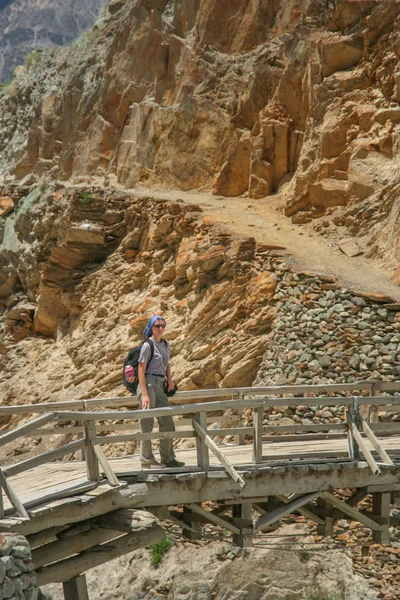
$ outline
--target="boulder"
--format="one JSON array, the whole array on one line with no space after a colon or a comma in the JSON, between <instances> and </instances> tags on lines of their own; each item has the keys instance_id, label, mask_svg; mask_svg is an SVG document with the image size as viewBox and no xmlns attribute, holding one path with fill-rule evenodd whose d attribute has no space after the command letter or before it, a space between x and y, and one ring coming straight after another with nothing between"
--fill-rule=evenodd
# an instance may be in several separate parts
<instances>
[{"instance_id":1,"label":"boulder","mask_svg":"<svg viewBox=\"0 0 400 600\"><path fill-rule=\"evenodd\" d=\"M325 208L337 206L346 205L348 201L348 183L347 181L332 179L326 179L314 184L310 184L308 188L310 201L312 206L318 208Z\"/></svg>"},{"instance_id":2,"label":"boulder","mask_svg":"<svg viewBox=\"0 0 400 600\"><path fill-rule=\"evenodd\" d=\"M362 58L364 46L364 39L360 36L344 36L323 43L321 52L322 58L322 71L323 77L327 77L335 72L350 69L356 66Z\"/></svg>"},{"instance_id":3,"label":"boulder","mask_svg":"<svg viewBox=\"0 0 400 600\"><path fill-rule=\"evenodd\" d=\"M14 210L14 202L12 198L7 196L2 196L4 197L0 197L0 217L4 217L5 216Z\"/></svg>"}]
</instances>

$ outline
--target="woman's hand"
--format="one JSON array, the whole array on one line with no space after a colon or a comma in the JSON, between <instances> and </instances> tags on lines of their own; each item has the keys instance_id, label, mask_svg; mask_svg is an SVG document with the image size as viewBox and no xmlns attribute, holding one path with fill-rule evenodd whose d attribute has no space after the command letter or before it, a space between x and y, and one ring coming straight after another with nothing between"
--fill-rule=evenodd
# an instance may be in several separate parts
<instances>
[{"instance_id":1,"label":"woman's hand","mask_svg":"<svg viewBox=\"0 0 400 600\"><path fill-rule=\"evenodd\" d=\"M144 409L149 409L150 407L150 398L148 395L144 395L143 393L142 400L142 404L141 408Z\"/></svg>"},{"instance_id":2,"label":"woman's hand","mask_svg":"<svg viewBox=\"0 0 400 600\"><path fill-rule=\"evenodd\" d=\"M168 391L172 391L175 387L175 384L173 380L171 379L173 378L169 378L168 381Z\"/></svg>"}]
</instances>

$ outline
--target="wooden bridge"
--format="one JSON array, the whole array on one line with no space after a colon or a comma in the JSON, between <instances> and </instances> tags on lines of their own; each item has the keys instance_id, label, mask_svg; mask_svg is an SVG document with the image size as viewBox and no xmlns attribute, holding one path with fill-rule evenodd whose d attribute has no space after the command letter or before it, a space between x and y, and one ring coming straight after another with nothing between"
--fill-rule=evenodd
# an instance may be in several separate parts
<instances>
[{"instance_id":1,"label":"wooden bridge","mask_svg":"<svg viewBox=\"0 0 400 600\"><path fill-rule=\"evenodd\" d=\"M241 546L250 545L255 530L265 531L287 514L298 512L317 523L320 534L331 535L335 519L346 518L359 521L371 529L375 541L389 543L390 510L391 494L400 494L400 421L381 422L380 417L400 411L400 383L366 381L346 384L310 386L258 387L180 392L172 399L176 405L161 409L138 410L136 397L83 400L45 404L0 407L0 415L11 415L20 421L28 414L35 417L0 435L0 447L29 437L48 437L52 450L0 468L0 531L11 530L26 535L31 544L39 586L51 582L63 582L66 599L87 599L84 571L162 538L165 533L157 520L167 518L180 525L190 539L201 537L201 524L210 523L223 527L233 535L233 542ZM185 461L185 468L142 470L138 454L107 458L113 445L147 439L156 440L161 438L188 439L190 447L176 449L177 459ZM288 424L264 425L264 412L272 408L298 407L341 407L341 423ZM166 415L175 416L176 431L140 434L140 418ZM356 506L370 493L373 498L372 512L364 512ZM350 487L354 494L346 502L333 491ZM60 434L69 438L61 447L55 441ZM211 511L201 505L206 500L215 503Z\"/></svg>"}]
</instances>

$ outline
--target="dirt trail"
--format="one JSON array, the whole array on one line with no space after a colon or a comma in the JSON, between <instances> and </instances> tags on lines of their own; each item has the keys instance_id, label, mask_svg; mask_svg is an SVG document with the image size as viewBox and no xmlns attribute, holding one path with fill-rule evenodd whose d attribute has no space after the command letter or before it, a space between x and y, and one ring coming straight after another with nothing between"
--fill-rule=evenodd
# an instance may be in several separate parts
<instances>
[{"instance_id":1,"label":"dirt trail","mask_svg":"<svg viewBox=\"0 0 400 600\"><path fill-rule=\"evenodd\" d=\"M246 198L230 198L215 196L210 193L192 192L185 192L173 190L158 190L143 188L136 188L129 191L142 197L146 196L174 201L180 200L187 203L200 205L205 213L235 233L252 236L260 243L286 247L285 257L294 268L337 277L346 288L357 290L385 294L400 302L400 289L391 283L391 271L387 271L377 260L368 259L362 256L351 258L342 253L335 242L318 235L307 226L294 224L283 214L284 196L277 195L261 200L253 200Z\"/></svg>"}]
</instances>

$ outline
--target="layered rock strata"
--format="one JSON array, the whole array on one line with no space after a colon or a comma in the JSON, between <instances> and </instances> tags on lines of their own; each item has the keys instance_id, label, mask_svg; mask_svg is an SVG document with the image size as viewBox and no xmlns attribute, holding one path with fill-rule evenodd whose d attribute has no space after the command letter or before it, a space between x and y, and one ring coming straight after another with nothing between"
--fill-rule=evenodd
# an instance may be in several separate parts
<instances>
[{"instance_id":1,"label":"layered rock strata","mask_svg":"<svg viewBox=\"0 0 400 600\"><path fill-rule=\"evenodd\" d=\"M182 189L205 187L225 196L245 194L258 199L280 190L287 196L286 214L303 223L334 212L352 234L367 236L371 255L382 257L390 267L398 265L399 253L396 225L398 211L397 190L399 183L397 130L400 112L399 80L397 69L399 55L399 10L395 0L380 3L309 0L303 3L260 0L249 4L243 0L201 0L191 3L168 0L120 0L110 3L109 16L89 33L84 43L71 48L44 52L40 63L20 76L4 93L0 101L0 169L20 179L33 170L61 179L115 175L121 184L130 187L140 183Z\"/></svg>"}]
</instances>

